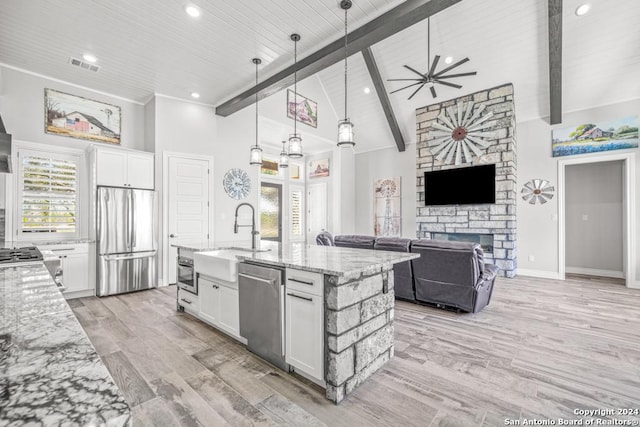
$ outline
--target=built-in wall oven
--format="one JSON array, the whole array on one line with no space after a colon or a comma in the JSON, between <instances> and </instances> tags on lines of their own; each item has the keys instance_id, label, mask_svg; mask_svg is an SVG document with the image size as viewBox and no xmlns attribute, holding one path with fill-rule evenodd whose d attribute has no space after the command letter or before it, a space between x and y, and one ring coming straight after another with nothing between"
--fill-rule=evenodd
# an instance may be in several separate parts
<instances>
[{"instance_id":1,"label":"built-in wall oven","mask_svg":"<svg viewBox=\"0 0 640 427\"><path fill-rule=\"evenodd\" d=\"M182 256L178 256L177 265L177 286L180 288L197 295L198 293L197 281L196 281L193 263L193 259L188 257Z\"/></svg>"}]
</instances>

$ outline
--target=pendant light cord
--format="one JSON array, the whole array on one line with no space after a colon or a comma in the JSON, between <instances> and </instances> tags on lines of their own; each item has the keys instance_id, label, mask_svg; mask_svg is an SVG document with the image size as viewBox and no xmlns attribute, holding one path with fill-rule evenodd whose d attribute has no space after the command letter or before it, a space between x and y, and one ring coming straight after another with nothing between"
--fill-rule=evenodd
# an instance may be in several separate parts
<instances>
[{"instance_id":1,"label":"pendant light cord","mask_svg":"<svg viewBox=\"0 0 640 427\"><path fill-rule=\"evenodd\" d=\"M297 136L297 40L294 40L294 135Z\"/></svg>"},{"instance_id":2,"label":"pendant light cord","mask_svg":"<svg viewBox=\"0 0 640 427\"><path fill-rule=\"evenodd\" d=\"M256 120L255 118L256 125L256 147L258 147L258 95L258 90L256 90L255 99ZM255 65L256 65L255 77L256 83L256 88L258 84L258 67L259 63L256 61Z\"/></svg>"},{"instance_id":3,"label":"pendant light cord","mask_svg":"<svg viewBox=\"0 0 640 427\"><path fill-rule=\"evenodd\" d=\"M347 64L347 34L348 36L347 29L347 16L348 10L349 9L345 8L345 16L344 25L345 35L344 39L345 45L345 62L344 66L345 72L344 86L345 106L345 121L349 120L348 119L347 106L347 69L348 71Z\"/></svg>"}]
</instances>

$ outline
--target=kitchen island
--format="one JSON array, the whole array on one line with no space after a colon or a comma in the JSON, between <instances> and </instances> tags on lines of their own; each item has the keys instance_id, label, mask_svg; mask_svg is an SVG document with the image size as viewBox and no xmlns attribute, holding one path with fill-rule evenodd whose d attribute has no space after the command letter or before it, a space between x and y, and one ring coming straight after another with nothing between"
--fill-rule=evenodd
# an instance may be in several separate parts
<instances>
[{"instance_id":1,"label":"kitchen island","mask_svg":"<svg viewBox=\"0 0 640 427\"><path fill-rule=\"evenodd\" d=\"M124 426L130 423L130 408L75 317L69 306L41 262L0 269L0 425L95 425Z\"/></svg>"},{"instance_id":2,"label":"kitchen island","mask_svg":"<svg viewBox=\"0 0 640 427\"><path fill-rule=\"evenodd\" d=\"M418 258L418 254L396 252L321 246L292 243L285 245L263 242L262 251L240 251L234 255L242 262L285 270L286 316L286 356L293 370L326 387L326 398L337 404L394 356L393 320L394 316L393 265ZM220 256L219 251L210 252L212 257ZM200 299L200 310L203 310L204 299ZM208 252L201 252L201 259L207 256Z\"/></svg>"}]
</instances>

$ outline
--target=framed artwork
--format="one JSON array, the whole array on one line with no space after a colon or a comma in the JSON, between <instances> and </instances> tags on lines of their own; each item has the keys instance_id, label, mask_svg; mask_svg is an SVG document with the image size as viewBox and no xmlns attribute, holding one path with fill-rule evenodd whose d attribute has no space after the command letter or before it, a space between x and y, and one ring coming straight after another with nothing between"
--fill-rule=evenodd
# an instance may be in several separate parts
<instances>
[{"instance_id":1,"label":"framed artwork","mask_svg":"<svg viewBox=\"0 0 640 427\"><path fill-rule=\"evenodd\" d=\"M313 160L309 162L309 178L327 177L330 175L329 160L328 158L325 159Z\"/></svg>"},{"instance_id":2,"label":"framed artwork","mask_svg":"<svg viewBox=\"0 0 640 427\"><path fill-rule=\"evenodd\" d=\"M117 106L45 88L45 133L114 144L120 144L121 126L121 108Z\"/></svg>"},{"instance_id":3,"label":"framed artwork","mask_svg":"<svg viewBox=\"0 0 640 427\"><path fill-rule=\"evenodd\" d=\"M294 99L294 92L290 90L287 90L287 117L293 119L295 114L297 114L297 121L306 124L315 128L317 127L317 103L297 93L297 99Z\"/></svg>"},{"instance_id":4,"label":"framed artwork","mask_svg":"<svg viewBox=\"0 0 640 427\"><path fill-rule=\"evenodd\" d=\"M573 155L614 150L636 148L638 147L638 116L630 116L620 119L587 123L576 126L559 129L554 129L552 133L552 153L553 157Z\"/></svg>"},{"instance_id":5,"label":"framed artwork","mask_svg":"<svg viewBox=\"0 0 640 427\"><path fill-rule=\"evenodd\" d=\"M382 236L386 237L401 236L401 177L393 177L391 178L385 178L376 180L374 184L374 232L375 236Z\"/></svg>"}]
</instances>

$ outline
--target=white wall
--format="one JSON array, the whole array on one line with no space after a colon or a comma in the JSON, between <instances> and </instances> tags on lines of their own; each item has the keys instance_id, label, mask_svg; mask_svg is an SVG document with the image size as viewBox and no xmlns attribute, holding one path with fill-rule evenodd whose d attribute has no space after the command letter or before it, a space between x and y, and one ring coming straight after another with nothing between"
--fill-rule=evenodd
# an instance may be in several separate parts
<instances>
[{"instance_id":1,"label":"white wall","mask_svg":"<svg viewBox=\"0 0 640 427\"><path fill-rule=\"evenodd\" d=\"M530 205L519 197L517 206L518 224L518 268L527 272L554 277L558 275L558 201L557 196L545 205ZM518 169L517 191L529 180L533 178L547 179L556 187L558 178L558 158L551 157L551 134L553 127L549 125L546 118L517 123ZM631 115L640 115L640 99L626 102L567 113L563 114L563 124L554 126L560 128L567 127L587 122L625 117ZM637 198L640 199L640 174L636 174L636 182L632 184ZM640 153L635 149L618 151L614 153L631 152L636 153L636 169L640 168ZM636 240L636 247L640 247L640 227L637 227L635 236L629 236ZM636 281L640 281L640 260L636 258ZM576 156L571 157L595 157L613 152ZM534 261L529 261L529 255L533 255Z\"/></svg>"},{"instance_id":2,"label":"white wall","mask_svg":"<svg viewBox=\"0 0 640 427\"><path fill-rule=\"evenodd\" d=\"M571 269L578 273L587 273L591 270L600 270L623 274L623 161L618 161L570 165L565 170L566 260L567 270Z\"/></svg>"},{"instance_id":3,"label":"white wall","mask_svg":"<svg viewBox=\"0 0 640 427\"><path fill-rule=\"evenodd\" d=\"M214 154L215 158L214 177L215 210L214 233L216 241L251 241L250 228L241 228L238 233L234 235L234 215L236 207L243 202L247 202L253 205L256 210L256 222L259 228L258 203L260 191L259 182L259 166L250 166L249 161L250 147L255 144L255 113L253 108L248 107L230 116L217 118L218 127L215 139L215 147ZM251 181L251 189L247 198L240 201L230 198L224 190L222 184L224 174L231 168L241 168L249 174ZM243 210L241 218L244 223L248 222L246 216L250 214L250 210Z\"/></svg>"},{"instance_id":4,"label":"white wall","mask_svg":"<svg viewBox=\"0 0 640 427\"><path fill-rule=\"evenodd\" d=\"M8 132L16 139L26 141L71 148L85 149L92 144L100 144L80 139L72 138L45 133L45 108L44 93L45 87L118 106L122 108L121 131L121 146L125 148L144 150L144 106L117 98L23 72L1 66L3 89L1 95L0 112ZM82 69L77 72L87 72Z\"/></svg>"},{"instance_id":5,"label":"white wall","mask_svg":"<svg viewBox=\"0 0 640 427\"><path fill-rule=\"evenodd\" d=\"M396 147L357 154L355 158L355 174L356 178L355 193L355 232L359 234L374 235L374 183L377 179L397 176L401 176L401 203L402 225L402 237L416 238L416 180L415 176L416 150L415 144L407 144L405 152L399 152Z\"/></svg>"}]
</instances>

